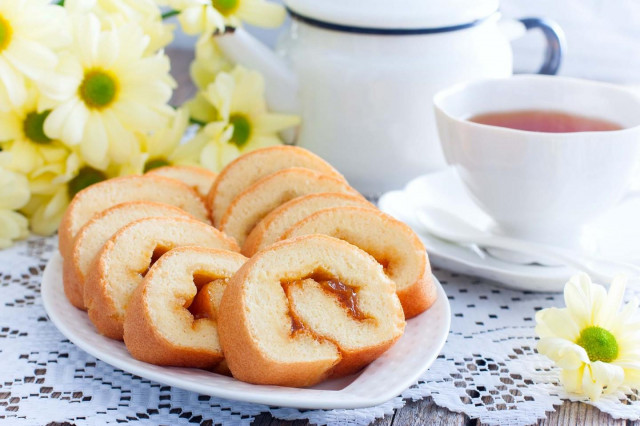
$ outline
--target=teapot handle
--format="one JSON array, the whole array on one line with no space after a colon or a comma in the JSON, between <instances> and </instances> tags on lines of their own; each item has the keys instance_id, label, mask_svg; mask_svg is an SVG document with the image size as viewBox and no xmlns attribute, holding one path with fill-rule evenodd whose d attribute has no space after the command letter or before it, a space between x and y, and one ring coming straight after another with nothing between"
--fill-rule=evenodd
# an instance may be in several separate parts
<instances>
[{"instance_id":1,"label":"teapot handle","mask_svg":"<svg viewBox=\"0 0 640 426\"><path fill-rule=\"evenodd\" d=\"M566 50L566 43L564 33L558 24L551 20L543 18L535 18L531 17L518 19L524 26L527 31L533 29L540 29L545 37L547 44L544 63L537 74L556 75L560 67L563 55Z\"/></svg>"}]
</instances>

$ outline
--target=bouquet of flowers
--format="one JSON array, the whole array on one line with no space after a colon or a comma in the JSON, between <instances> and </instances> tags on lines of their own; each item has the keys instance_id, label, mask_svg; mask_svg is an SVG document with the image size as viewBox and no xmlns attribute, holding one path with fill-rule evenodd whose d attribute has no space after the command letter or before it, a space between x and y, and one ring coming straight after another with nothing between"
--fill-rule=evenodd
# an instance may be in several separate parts
<instances>
[{"instance_id":1,"label":"bouquet of flowers","mask_svg":"<svg viewBox=\"0 0 640 426\"><path fill-rule=\"evenodd\" d=\"M201 165L216 171L244 151L281 143L278 132L298 124L298 116L269 113L264 97L264 81L260 73L232 63L223 56L212 36L244 22L274 28L282 23L285 13L282 6L259 0L0 0L0 248L6 247L31 232L47 236L55 232L68 203L75 193L94 183L117 176L143 173L155 167L177 164ZM186 34L199 35L190 74L199 91L192 100L175 109L168 104L176 84L170 73L170 60L163 50L173 39L175 27L164 19L176 15ZM195 136L186 142L183 137L190 124L199 126Z\"/></svg>"}]
</instances>

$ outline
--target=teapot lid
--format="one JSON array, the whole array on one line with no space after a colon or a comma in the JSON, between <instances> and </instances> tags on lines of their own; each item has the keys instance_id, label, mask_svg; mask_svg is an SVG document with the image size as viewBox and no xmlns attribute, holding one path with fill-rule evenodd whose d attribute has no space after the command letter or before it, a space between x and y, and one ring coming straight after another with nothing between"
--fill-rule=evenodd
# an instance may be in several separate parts
<instances>
[{"instance_id":1,"label":"teapot lid","mask_svg":"<svg viewBox=\"0 0 640 426\"><path fill-rule=\"evenodd\" d=\"M359 29L404 30L425 30L468 25L491 15L499 9L499 0L319 0L283 0L292 16L318 24L324 24L347 28Z\"/></svg>"}]
</instances>

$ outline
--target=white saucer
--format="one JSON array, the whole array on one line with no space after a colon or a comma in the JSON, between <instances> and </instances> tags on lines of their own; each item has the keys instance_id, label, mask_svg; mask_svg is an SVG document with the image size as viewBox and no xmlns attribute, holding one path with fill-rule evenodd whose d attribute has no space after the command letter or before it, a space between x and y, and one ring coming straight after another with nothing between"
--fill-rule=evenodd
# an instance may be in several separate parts
<instances>
[{"instance_id":1,"label":"white saucer","mask_svg":"<svg viewBox=\"0 0 640 426\"><path fill-rule=\"evenodd\" d=\"M233 378L198 369L167 367L156 366L139 361L131 357L123 342L110 339L98 334L86 313L72 306L64 295L62 276L62 257L56 252L44 270L41 287L43 305L49 317L60 332L81 349L112 366L142 377L164 384L216 397L282 407L321 409L348 409L369 407L381 404L397 396L416 382L435 360L444 345L449 332L451 314L448 299L437 279L433 276L438 292L438 299L428 311L407 321L404 335L384 354L357 374L339 379L329 380L309 388L297 388L256 385L242 382Z\"/></svg>"},{"instance_id":2,"label":"white saucer","mask_svg":"<svg viewBox=\"0 0 640 426\"><path fill-rule=\"evenodd\" d=\"M526 265L507 262L482 251L449 243L438 239L425 232L416 217L416 212L423 206L435 206L441 209L453 212L459 217L478 228L489 231L495 227L490 217L478 208L470 197L456 173L451 167L442 171L422 176L410 182L403 190L385 193L379 200L380 209L411 226L420 236L426 247L433 265L457 272L474 275L493 280L511 288L536 291L561 291L567 280L575 271L567 267L557 266ZM587 227L586 232L595 243L599 254L606 258L640 264L640 220L640 197L628 199L599 218Z\"/></svg>"}]
</instances>

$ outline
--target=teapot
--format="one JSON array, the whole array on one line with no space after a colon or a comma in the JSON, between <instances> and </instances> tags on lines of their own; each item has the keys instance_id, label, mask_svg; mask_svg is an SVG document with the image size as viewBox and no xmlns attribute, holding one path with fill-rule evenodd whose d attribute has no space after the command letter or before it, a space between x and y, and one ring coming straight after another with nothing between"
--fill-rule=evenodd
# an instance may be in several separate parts
<instances>
[{"instance_id":1,"label":"teapot","mask_svg":"<svg viewBox=\"0 0 640 426\"><path fill-rule=\"evenodd\" d=\"M541 29L547 42L545 62L539 72L543 74L555 74L559 68L564 47L564 37L558 25L546 19L530 18L515 20L500 19L499 0L321 0L283 0L293 21L273 52L241 28L217 37L218 45L233 61L261 71L266 81L266 98L271 109L280 112L297 113L303 118L295 143L318 154L337 168L357 190L372 198L384 191L399 188L416 176L446 167L446 163L438 138L432 104L433 95L441 89L463 81L492 77L499 78L511 75L513 63L510 40L534 28Z\"/></svg>"}]
</instances>

